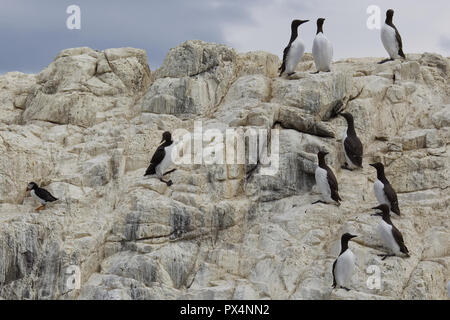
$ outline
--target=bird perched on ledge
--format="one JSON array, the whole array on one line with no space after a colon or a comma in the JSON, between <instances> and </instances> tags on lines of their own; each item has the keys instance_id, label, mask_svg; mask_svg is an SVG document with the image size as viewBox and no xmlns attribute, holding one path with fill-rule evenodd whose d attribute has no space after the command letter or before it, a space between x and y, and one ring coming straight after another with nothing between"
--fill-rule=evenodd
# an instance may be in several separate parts
<instances>
[{"instance_id":1,"label":"bird perched on ledge","mask_svg":"<svg viewBox=\"0 0 450 320\"><path fill-rule=\"evenodd\" d=\"M395 191L386 177L384 171L384 166L381 162L377 162L369 165L373 167L377 170L377 178L375 182L373 187L374 189L374 193L379 204L387 204L392 212L400 216L400 212L397 195Z\"/></svg>"},{"instance_id":2,"label":"bird perched on ledge","mask_svg":"<svg viewBox=\"0 0 450 320\"><path fill-rule=\"evenodd\" d=\"M348 246L348 242L353 238L358 237L349 233L344 233L341 238L341 251L338 257L335 261L333 265L332 271L333 277L333 288L339 287L344 289L350 292L350 289L346 287L349 283L354 270L355 264L355 257L352 251Z\"/></svg>"},{"instance_id":3,"label":"bird perched on ledge","mask_svg":"<svg viewBox=\"0 0 450 320\"><path fill-rule=\"evenodd\" d=\"M283 52L283 61L281 67L279 68L280 76L285 73L289 76L295 73L295 70L303 55L305 50L305 46L298 36L298 27L302 24L307 22L310 20L293 20L291 24L291 37L289 42L287 46Z\"/></svg>"},{"instance_id":4,"label":"bird perched on ledge","mask_svg":"<svg viewBox=\"0 0 450 320\"><path fill-rule=\"evenodd\" d=\"M313 42L312 53L317 71L315 72L318 73L321 71L326 72L331 72L331 65L333 54L333 47L331 43L323 33L323 24L325 20L324 18L319 18L317 21L317 32L315 38Z\"/></svg>"},{"instance_id":5,"label":"bird perched on ledge","mask_svg":"<svg viewBox=\"0 0 450 320\"><path fill-rule=\"evenodd\" d=\"M382 220L379 224L378 228L378 232L381 239L384 244L389 250L390 252L387 254L378 255L383 257L382 261L383 260L391 256L400 256L402 253L408 257L409 257L409 252L404 242L403 237L399 230L395 227L391 221L390 217L389 206L385 204L382 204L377 207L371 208L377 210L377 209L382 211L372 215L377 216L381 216Z\"/></svg>"},{"instance_id":6,"label":"bird perched on ledge","mask_svg":"<svg viewBox=\"0 0 450 320\"><path fill-rule=\"evenodd\" d=\"M44 189L39 187L38 186L35 182L30 182L27 187L26 191L28 192L29 191L32 196L38 200L41 204L42 205L35 209L38 213L42 208L44 208L47 203L57 201L58 199L51 194L51 193Z\"/></svg>"},{"instance_id":7,"label":"bird perched on ledge","mask_svg":"<svg viewBox=\"0 0 450 320\"><path fill-rule=\"evenodd\" d=\"M173 164L172 151L174 146L174 142L170 132L167 131L163 133L162 138L160 145L155 152L151 160L151 162L144 175L145 176L156 174L160 181L166 183L167 186L171 186L173 183L171 180L167 181L163 180L163 176L164 176L175 171L176 169L166 172L165 171L169 166Z\"/></svg>"},{"instance_id":8,"label":"bird perched on ledge","mask_svg":"<svg viewBox=\"0 0 450 320\"><path fill-rule=\"evenodd\" d=\"M338 183L336 178L332 170L327 166L325 161L325 157L329 152L319 151L318 154L318 158L319 164L315 171L315 177L316 183L323 197L323 201L319 200L312 204L320 203L324 203L326 204L331 203L335 203L339 206L342 200L339 195L338 190Z\"/></svg>"},{"instance_id":9,"label":"bird perched on ledge","mask_svg":"<svg viewBox=\"0 0 450 320\"><path fill-rule=\"evenodd\" d=\"M359 138L357 137L354 125L354 120L353 116L349 113L338 113L346 119L348 127L346 132L344 134L342 140L344 152L347 161L345 166L341 168L353 171L351 170L358 168L362 168L363 146Z\"/></svg>"},{"instance_id":10,"label":"bird perched on ledge","mask_svg":"<svg viewBox=\"0 0 450 320\"><path fill-rule=\"evenodd\" d=\"M386 19L381 29L381 39L384 46L390 57L391 58L383 60L378 64L382 64L389 61L392 61L401 57L404 59L407 58L403 52L403 48L402 39L396 27L393 23L394 10L390 9L386 13Z\"/></svg>"}]
</instances>

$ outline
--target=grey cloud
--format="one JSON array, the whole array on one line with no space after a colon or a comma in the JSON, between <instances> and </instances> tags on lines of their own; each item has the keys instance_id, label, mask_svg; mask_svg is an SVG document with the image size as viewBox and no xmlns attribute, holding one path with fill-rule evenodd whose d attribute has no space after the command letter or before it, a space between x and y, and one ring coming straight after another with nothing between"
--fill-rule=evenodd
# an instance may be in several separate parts
<instances>
[{"instance_id":1,"label":"grey cloud","mask_svg":"<svg viewBox=\"0 0 450 320\"><path fill-rule=\"evenodd\" d=\"M223 42L221 24L245 20L249 23L247 8L238 1L216 1L216 6L209 0L185 1L181 0L163 1L123 1L115 0L94 1L84 0L74 1L61 0L56 2L48 0L39 1L3 0L0 15L0 42L2 46L0 53L0 72L13 71L38 72L52 61L54 57L60 50L71 47L86 46L101 50L108 48L130 46L147 50L150 65L153 70L160 65L169 49L188 39L197 39L216 42ZM67 30L66 25L67 14L65 8L75 3L81 7L81 30Z\"/></svg>"}]
</instances>

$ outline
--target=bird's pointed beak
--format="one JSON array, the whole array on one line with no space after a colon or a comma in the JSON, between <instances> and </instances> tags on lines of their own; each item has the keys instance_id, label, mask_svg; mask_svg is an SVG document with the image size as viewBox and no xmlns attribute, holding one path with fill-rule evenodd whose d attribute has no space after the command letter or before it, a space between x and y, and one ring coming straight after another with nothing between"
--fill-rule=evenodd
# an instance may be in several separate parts
<instances>
[{"instance_id":1,"label":"bird's pointed beak","mask_svg":"<svg viewBox=\"0 0 450 320\"><path fill-rule=\"evenodd\" d=\"M350 239L351 238L359 237L356 235L351 235Z\"/></svg>"},{"instance_id":2,"label":"bird's pointed beak","mask_svg":"<svg viewBox=\"0 0 450 320\"><path fill-rule=\"evenodd\" d=\"M30 190L30 188L28 186L26 189L26 192L29 192Z\"/></svg>"},{"instance_id":3,"label":"bird's pointed beak","mask_svg":"<svg viewBox=\"0 0 450 320\"><path fill-rule=\"evenodd\" d=\"M369 164L370 166L375 167L375 164Z\"/></svg>"}]
</instances>

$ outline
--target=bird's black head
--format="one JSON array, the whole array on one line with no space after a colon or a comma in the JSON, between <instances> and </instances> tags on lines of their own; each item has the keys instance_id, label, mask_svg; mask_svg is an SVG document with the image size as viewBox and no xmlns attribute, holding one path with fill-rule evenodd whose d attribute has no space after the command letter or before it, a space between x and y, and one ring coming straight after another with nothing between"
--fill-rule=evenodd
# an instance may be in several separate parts
<instances>
[{"instance_id":1,"label":"bird's black head","mask_svg":"<svg viewBox=\"0 0 450 320\"><path fill-rule=\"evenodd\" d=\"M388 24L391 24L393 19L394 11L395 10L390 9L388 10L387 10L386 14L386 18L385 22Z\"/></svg>"},{"instance_id":2,"label":"bird's black head","mask_svg":"<svg viewBox=\"0 0 450 320\"><path fill-rule=\"evenodd\" d=\"M38 186L35 182L30 182L27 186L27 191L34 190L39 187Z\"/></svg>"},{"instance_id":3,"label":"bird's black head","mask_svg":"<svg viewBox=\"0 0 450 320\"><path fill-rule=\"evenodd\" d=\"M172 139L171 134L169 131L167 131L163 133L161 142L159 143L166 142L171 142Z\"/></svg>"},{"instance_id":4,"label":"bird's black head","mask_svg":"<svg viewBox=\"0 0 450 320\"><path fill-rule=\"evenodd\" d=\"M345 113L343 112L338 114L345 118L348 124L352 123L353 125L354 119L352 115L353 114L347 113Z\"/></svg>"},{"instance_id":5,"label":"bird's black head","mask_svg":"<svg viewBox=\"0 0 450 320\"><path fill-rule=\"evenodd\" d=\"M300 25L309 21L310 20L301 20L295 19L297 20L293 20L291 24L292 29L297 29Z\"/></svg>"},{"instance_id":6,"label":"bird's black head","mask_svg":"<svg viewBox=\"0 0 450 320\"><path fill-rule=\"evenodd\" d=\"M323 33L323 26L325 19L326 18L321 18L317 19L317 34L321 32Z\"/></svg>"},{"instance_id":7,"label":"bird's black head","mask_svg":"<svg viewBox=\"0 0 450 320\"><path fill-rule=\"evenodd\" d=\"M386 16L387 18L391 18L391 20L394 14L394 10L393 9L389 9L388 11L387 9Z\"/></svg>"},{"instance_id":8,"label":"bird's black head","mask_svg":"<svg viewBox=\"0 0 450 320\"><path fill-rule=\"evenodd\" d=\"M318 19L317 20L317 27L322 27L324 23L325 19L326 18L320 18Z\"/></svg>"},{"instance_id":9,"label":"bird's black head","mask_svg":"<svg viewBox=\"0 0 450 320\"><path fill-rule=\"evenodd\" d=\"M378 171L376 172L380 171L383 171L384 169L384 165L382 163L378 162L375 163L373 163L369 165L373 167Z\"/></svg>"},{"instance_id":10,"label":"bird's black head","mask_svg":"<svg viewBox=\"0 0 450 320\"><path fill-rule=\"evenodd\" d=\"M353 235L349 233L346 233L342 235L341 240L341 254L348 249L348 242L353 238L358 236L354 235Z\"/></svg>"},{"instance_id":11,"label":"bird's black head","mask_svg":"<svg viewBox=\"0 0 450 320\"><path fill-rule=\"evenodd\" d=\"M325 151L319 151L317 155L318 157L318 159L319 167L324 168L326 164L325 160L325 156L329 153Z\"/></svg>"},{"instance_id":12,"label":"bird's black head","mask_svg":"<svg viewBox=\"0 0 450 320\"><path fill-rule=\"evenodd\" d=\"M324 159L327 154L329 154L328 152L324 151L319 151L317 155L319 160L322 159Z\"/></svg>"},{"instance_id":13,"label":"bird's black head","mask_svg":"<svg viewBox=\"0 0 450 320\"><path fill-rule=\"evenodd\" d=\"M356 235L353 235L349 233L346 233L342 235L341 240L344 241L348 242L351 239L357 237Z\"/></svg>"},{"instance_id":14,"label":"bird's black head","mask_svg":"<svg viewBox=\"0 0 450 320\"><path fill-rule=\"evenodd\" d=\"M390 213L390 209L388 205L386 204L382 204L376 207L374 207L371 209L377 210L381 210L381 212L378 212L373 215L375 215L385 217L389 217Z\"/></svg>"}]
</instances>

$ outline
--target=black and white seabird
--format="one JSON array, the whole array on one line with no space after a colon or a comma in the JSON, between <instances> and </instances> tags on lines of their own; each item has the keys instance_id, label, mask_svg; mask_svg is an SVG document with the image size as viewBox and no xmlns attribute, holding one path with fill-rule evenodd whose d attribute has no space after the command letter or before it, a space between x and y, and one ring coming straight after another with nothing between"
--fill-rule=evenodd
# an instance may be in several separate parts
<instances>
[{"instance_id":1,"label":"black and white seabird","mask_svg":"<svg viewBox=\"0 0 450 320\"><path fill-rule=\"evenodd\" d=\"M392 21L394 13L394 10L390 9L386 13L386 19L381 29L381 39L384 46L390 57L391 58L379 62L380 64L397 59L401 57L405 59L406 58L402 48L402 39L396 27Z\"/></svg>"},{"instance_id":2,"label":"black and white seabird","mask_svg":"<svg viewBox=\"0 0 450 320\"><path fill-rule=\"evenodd\" d=\"M334 262L332 271L333 275L333 288L339 287L349 291L351 290L347 287L350 283L353 273L355 265L355 257L348 245L349 240L358 236L348 233L344 233L341 238L341 251L338 257Z\"/></svg>"},{"instance_id":3,"label":"black and white seabird","mask_svg":"<svg viewBox=\"0 0 450 320\"><path fill-rule=\"evenodd\" d=\"M344 152L347 162L342 168L346 169L351 170L358 168L362 168L363 146L359 138L357 137L354 125L354 121L353 116L349 113L340 113L340 115L346 119L348 127L346 132L344 134L342 140Z\"/></svg>"},{"instance_id":4,"label":"black and white seabird","mask_svg":"<svg viewBox=\"0 0 450 320\"><path fill-rule=\"evenodd\" d=\"M333 47L331 43L323 33L323 24L325 20L324 18L319 18L317 21L317 32L315 38L313 42L312 53L317 71L315 72L318 73L321 71L326 72L331 72L331 65L333 54Z\"/></svg>"},{"instance_id":5,"label":"black and white seabird","mask_svg":"<svg viewBox=\"0 0 450 320\"><path fill-rule=\"evenodd\" d=\"M378 255L383 257L382 261L383 260L391 256L399 256L403 254L409 257L409 252L407 248L404 243L402 235L398 229L391 223L389 208L386 204L382 204L378 206L371 209L383 211L373 215L382 216L382 219L378 226L378 232L381 239L384 244L389 250L389 254Z\"/></svg>"},{"instance_id":6,"label":"black and white seabird","mask_svg":"<svg viewBox=\"0 0 450 320\"><path fill-rule=\"evenodd\" d=\"M339 206L342 200L339 195L338 190L338 184L335 176L332 170L326 165L325 161L325 157L329 152L319 151L318 154L318 160L319 164L315 171L315 177L316 183L323 197L323 201L319 200L312 204L320 203L324 203L326 204L330 203L334 203Z\"/></svg>"},{"instance_id":7,"label":"black and white seabird","mask_svg":"<svg viewBox=\"0 0 450 320\"><path fill-rule=\"evenodd\" d=\"M373 167L377 170L377 179L374 183L374 193L376 197L379 204L387 204L392 212L400 216L400 212L397 195L395 191L385 176L383 163L378 162L369 165Z\"/></svg>"},{"instance_id":8,"label":"black and white seabird","mask_svg":"<svg viewBox=\"0 0 450 320\"><path fill-rule=\"evenodd\" d=\"M299 39L298 34L298 27L302 24L307 22L310 20L293 20L291 24L291 37L289 42L283 53L283 61L281 67L279 68L280 76L285 73L289 76L295 73L295 70L297 65L301 59L304 53L305 49L303 42Z\"/></svg>"},{"instance_id":9,"label":"black and white seabird","mask_svg":"<svg viewBox=\"0 0 450 320\"><path fill-rule=\"evenodd\" d=\"M53 196L50 192L42 188L38 187L38 185L34 182L30 182L27 187L26 192L30 191L30 194L35 198L41 203L41 204L42 205L35 209L35 210L39 212L48 202L53 202L58 200L57 198Z\"/></svg>"},{"instance_id":10,"label":"black and white seabird","mask_svg":"<svg viewBox=\"0 0 450 320\"><path fill-rule=\"evenodd\" d=\"M169 166L173 164L172 153L174 143L170 132L167 131L163 133L162 139L159 146L152 157L151 162L144 175L144 176L156 174L161 182L167 183L167 186L170 186L174 183L170 180L168 181L163 180L163 176L164 176L175 171L176 169L166 172L165 171Z\"/></svg>"}]
</instances>

